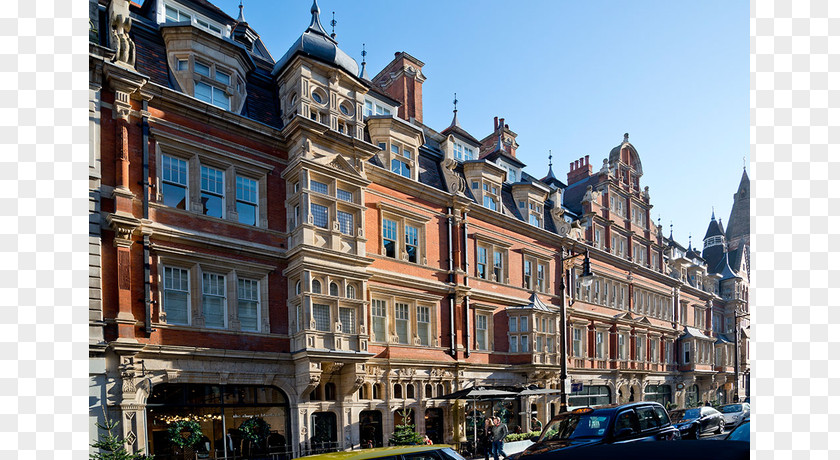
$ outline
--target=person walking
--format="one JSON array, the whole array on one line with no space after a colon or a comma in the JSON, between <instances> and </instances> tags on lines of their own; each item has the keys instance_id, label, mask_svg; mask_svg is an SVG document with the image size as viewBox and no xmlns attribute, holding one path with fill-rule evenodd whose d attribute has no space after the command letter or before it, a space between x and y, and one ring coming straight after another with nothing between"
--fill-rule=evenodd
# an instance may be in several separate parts
<instances>
[{"instance_id":1,"label":"person walking","mask_svg":"<svg viewBox=\"0 0 840 460\"><path fill-rule=\"evenodd\" d=\"M493 445L492 453L495 460L499 460L500 455L504 458L508 458L503 451L503 445L505 437L509 434L509 431L506 424L501 423L500 417L496 416L493 421L492 435Z\"/></svg>"}]
</instances>

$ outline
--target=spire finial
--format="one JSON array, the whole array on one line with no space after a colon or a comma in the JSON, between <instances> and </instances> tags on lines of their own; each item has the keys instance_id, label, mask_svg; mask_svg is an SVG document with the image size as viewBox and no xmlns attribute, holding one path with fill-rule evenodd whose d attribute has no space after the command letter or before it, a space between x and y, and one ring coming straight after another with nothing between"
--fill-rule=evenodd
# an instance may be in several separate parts
<instances>
[{"instance_id":1,"label":"spire finial","mask_svg":"<svg viewBox=\"0 0 840 460\"><path fill-rule=\"evenodd\" d=\"M550 148L549 151L549 157L548 155L549 163L549 167L551 170L552 166L552 152Z\"/></svg>"},{"instance_id":2,"label":"spire finial","mask_svg":"<svg viewBox=\"0 0 840 460\"><path fill-rule=\"evenodd\" d=\"M745 172L746 168L746 163L745 156L742 156L743 164L743 169Z\"/></svg>"},{"instance_id":3,"label":"spire finial","mask_svg":"<svg viewBox=\"0 0 840 460\"><path fill-rule=\"evenodd\" d=\"M629 142L629 133L624 133L624 138L623 142Z\"/></svg>"},{"instance_id":4,"label":"spire finial","mask_svg":"<svg viewBox=\"0 0 840 460\"><path fill-rule=\"evenodd\" d=\"M363 48L361 54L362 58L361 69L359 75L360 78L364 79L369 80L369 78L366 71L366 57L367 53L365 49L365 43L363 43Z\"/></svg>"},{"instance_id":5,"label":"spire finial","mask_svg":"<svg viewBox=\"0 0 840 460\"><path fill-rule=\"evenodd\" d=\"M335 19L335 11L332 11L332 19L330 22L330 24L332 28L331 38L335 39L336 36L335 31L335 27L337 23L337 22Z\"/></svg>"},{"instance_id":6,"label":"spire finial","mask_svg":"<svg viewBox=\"0 0 840 460\"><path fill-rule=\"evenodd\" d=\"M320 34L328 38L329 38L320 21L320 9L318 5L317 0L313 0L312 6L310 10L312 17L311 22L308 29Z\"/></svg>"},{"instance_id":7,"label":"spire finial","mask_svg":"<svg viewBox=\"0 0 840 460\"><path fill-rule=\"evenodd\" d=\"M673 239L673 223L671 220L670 227L670 235L669 237L672 241Z\"/></svg>"},{"instance_id":8,"label":"spire finial","mask_svg":"<svg viewBox=\"0 0 840 460\"><path fill-rule=\"evenodd\" d=\"M239 5L239 15L237 19L238 22L246 22L244 18L244 11L243 2L244 1L240 0Z\"/></svg>"},{"instance_id":9,"label":"spire finial","mask_svg":"<svg viewBox=\"0 0 840 460\"><path fill-rule=\"evenodd\" d=\"M457 114L457 104L458 102L457 97L457 93L454 93L454 98L453 102L454 108L453 112Z\"/></svg>"},{"instance_id":10,"label":"spire finial","mask_svg":"<svg viewBox=\"0 0 840 460\"><path fill-rule=\"evenodd\" d=\"M714 206L712 206L712 212L711 219L712 221L716 220L715 217Z\"/></svg>"}]
</instances>

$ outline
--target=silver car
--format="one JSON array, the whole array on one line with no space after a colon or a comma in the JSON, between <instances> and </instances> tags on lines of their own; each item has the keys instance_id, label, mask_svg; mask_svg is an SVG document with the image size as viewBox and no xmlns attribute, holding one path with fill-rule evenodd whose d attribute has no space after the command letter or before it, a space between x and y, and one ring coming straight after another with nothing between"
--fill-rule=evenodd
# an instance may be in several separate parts
<instances>
[{"instance_id":1,"label":"silver car","mask_svg":"<svg viewBox=\"0 0 840 460\"><path fill-rule=\"evenodd\" d=\"M728 428L736 426L746 419L750 417L750 405L747 403L735 403L722 406L719 409L723 416L725 427Z\"/></svg>"}]
</instances>

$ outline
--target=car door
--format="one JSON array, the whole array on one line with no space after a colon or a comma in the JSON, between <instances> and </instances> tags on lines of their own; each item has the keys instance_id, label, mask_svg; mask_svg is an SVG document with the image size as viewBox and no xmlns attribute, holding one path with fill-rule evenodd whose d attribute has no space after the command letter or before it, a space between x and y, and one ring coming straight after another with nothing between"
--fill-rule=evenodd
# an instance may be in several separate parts
<instances>
[{"instance_id":1,"label":"car door","mask_svg":"<svg viewBox=\"0 0 840 460\"><path fill-rule=\"evenodd\" d=\"M637 415L633 409L628 409L618 413L615 420L613 428L613 438L615 443L619 443L635 441L638 439L640 433L638 419Z\"/></svg>"},{"instance_id":2,"label":"car door","mask_svg":"<svg viewBox=\"0 0 840 460\"><path fill-rule=\"evenodd\" d=\"M634 409L636 413L639 425L639 433L638 438L639 440L652 441L657 440L656 436L659 426L658 417L653 406L639 406Z\"/></svg>"}]
</instances>

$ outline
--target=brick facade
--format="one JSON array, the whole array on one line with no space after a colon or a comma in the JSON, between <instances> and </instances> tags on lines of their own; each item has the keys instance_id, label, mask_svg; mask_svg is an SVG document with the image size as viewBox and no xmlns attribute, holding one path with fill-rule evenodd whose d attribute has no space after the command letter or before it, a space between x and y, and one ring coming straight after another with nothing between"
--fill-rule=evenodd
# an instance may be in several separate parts
<instances>
[{"instance_id":1,"label":"brick facade","mask_svg":"<svg viewBox=\"0 0 840 460\"><path fill-rule=\"evenodd\" d=\"M439 132L423 124L422 62L403 51L371 81L361 77L322 29L314 6L312 25L280 61L273 61L244 21L230 18L205 1L178 0L179 13L218 24L219 32L164 17L156 0L130 6L126 0L99 1L103 17L129 9L136 62L122 61L106 36L91 44L91 301L91 355L104 368L90 378L101 388L101 403L123 418L123 434L132 449L148 448L162 459L172 452L165 439L166 422L192 417L201 421L211 456L222 456L226 444L245 452L235 430L249 416L265 417L278 435L261 448L298 456L318 449L335 450L387 443L398 408L414 409L417 428L439 442L456 443L467 439L462 403L432 398L477 385L556 388L559 394L517 398L517 406L544 421L561 409L563 384L583 384L585 390L568 394L568 406L590 404L589 392L614 403L649 398L682 406L703 401L728 401L744 395L732 369L733 313L747 311L747 265L723 261L714 266L693 249L681 246L650 220L651 197L640 183L642 158L626 137L600 165L590 165L589 156L571 162L567 185L550 174L541 180L528 174L516 153L516 135L502 119L480 143L456 124ZM207 405L174 413L166 392L173 388L280 392L275 406L220 399L216 416ZM197 37L203 42L238 39L243 47L198 48L169 55L163 32ZM589 288L579 284L585 251L596 279ZM178 77L195 79L195 94L185 94L174 84L176 72ZM236 96L225 93L238 86L245 100L237 114L226 108ZM506 422L528 430L531 416L512 414ZM237 59L254 63L245 74L230 64ZM468 160L456 155L466 146L477 153ZM338 51L321 55L311 40Z\"/></svg>"}]
</instances>

